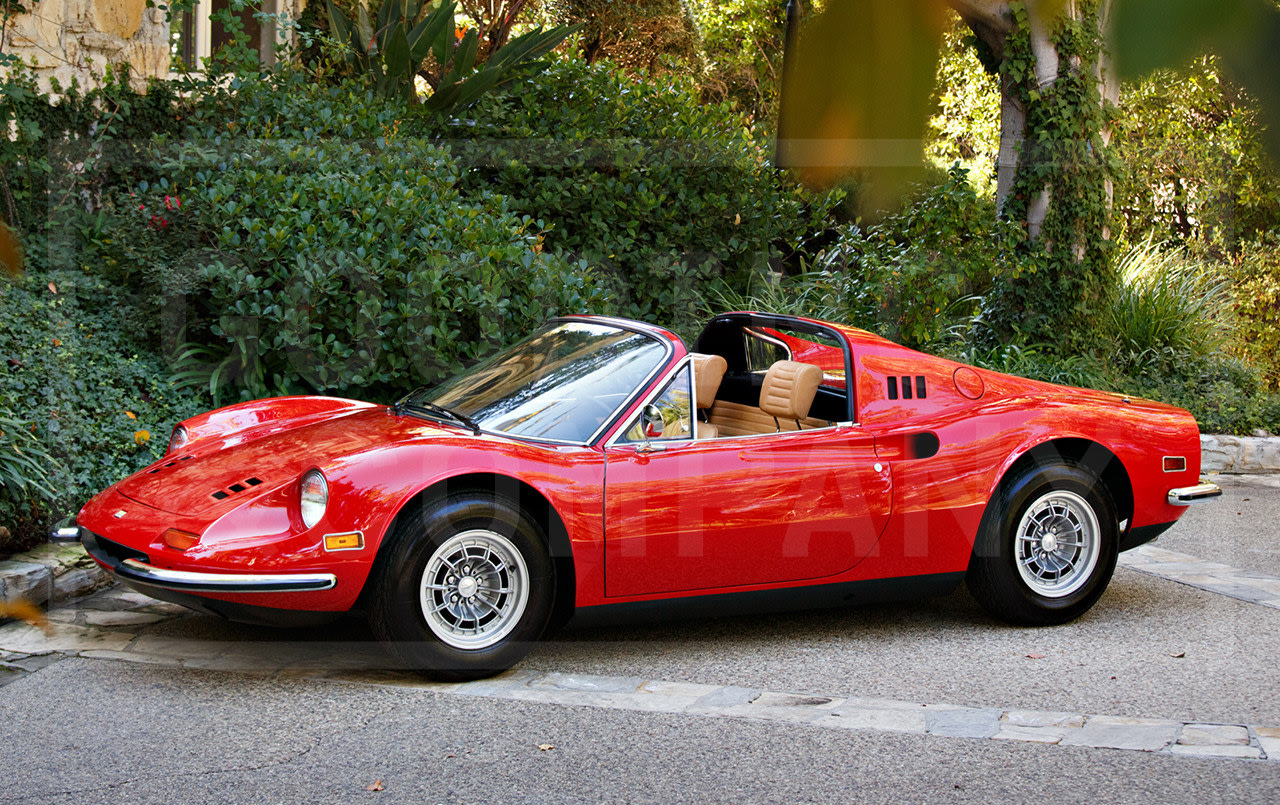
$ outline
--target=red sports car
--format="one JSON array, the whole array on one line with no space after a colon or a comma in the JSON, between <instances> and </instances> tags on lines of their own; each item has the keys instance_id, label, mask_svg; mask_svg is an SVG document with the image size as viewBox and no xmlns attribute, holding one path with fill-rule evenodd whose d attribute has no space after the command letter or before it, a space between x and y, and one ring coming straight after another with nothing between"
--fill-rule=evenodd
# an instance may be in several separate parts
<instances>
[{"instance_id":1,"label":"red sports car","mask_svg":"<svg viewBox=\"0 0 1280 805\"><path fill-rule=\"evenodd\" d=\"M287 624L321 620L358 609L407 662L442 680L476 678L509 668L547 628L564 622L850 604L946 593L962 579L993 616L1017 624L1054 624L1077 618L1099 600L1120 552L1151 540L1174 523L1188 504L1221 494L1215 485L1198 482L1200 452L1196 422L1186 411L1166 405L1017 378L922 354L858 329L806 319L740 312L712 318L690 352L671 331L633 321L587 316L555 319L521 342L432 389L420 389L391 406L322 397L268 399L222 408L177 425L165 458L100 493L81 510L72 533L110 573L149 595L236 620Z\"/></svg>"}]
</instances>

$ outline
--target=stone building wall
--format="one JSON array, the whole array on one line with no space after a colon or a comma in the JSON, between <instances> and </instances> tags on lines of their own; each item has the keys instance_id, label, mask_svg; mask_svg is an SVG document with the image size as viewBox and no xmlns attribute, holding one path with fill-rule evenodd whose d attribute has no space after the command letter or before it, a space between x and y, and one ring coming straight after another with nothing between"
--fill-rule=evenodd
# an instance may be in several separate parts
<instances>
[{"instance_id":1,"label":"stone building wall","mask_svg":"<svg viewBox=\"0 0 1280 805\"><path fill-rule=\"evenodd\" d=\"M43 88L49 88L49 79L54 78L65 88L76 78L82 87L92 86L106 65L129 64L134 85L141 90L150 76L167 76L169 69L169 25L162 9L147 7L146 0L28 0L24 4L31 12L11 18L3 40L3 52L20 57L29 65L34 64Z\"/></svg>"}]
</instances>

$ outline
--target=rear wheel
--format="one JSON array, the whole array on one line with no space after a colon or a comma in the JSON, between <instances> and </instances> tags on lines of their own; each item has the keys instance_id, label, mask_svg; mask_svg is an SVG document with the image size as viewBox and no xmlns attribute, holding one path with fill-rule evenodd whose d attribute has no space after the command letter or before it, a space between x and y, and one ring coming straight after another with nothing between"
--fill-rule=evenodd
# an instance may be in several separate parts
<instances>
[{"instance_id":1,"label":"rear wheel","mask_svg":"<svg viewBox=\"0 0 1280 805\"><path fill-rule=\"evenodd\" d=\"M1096 473L1068 461L1033 465L1002 486L983 519L966 579L970 592L993 616L1017 625L1051 625L1071 621L1090 609L1103 593L1115 569L1118 546L1118 529L1114 503Z\"/></svg>"},{"instance_id":2,"label":"rear wheel","mask_svg":"<svg viewBox=\"0 0 1280 805\"><path fill-rule=\"evenodd\" d=\"M369 618L373 630L404 662L436 680L457 681L480 678L504 671L520 660L546 627L554 597L554 575L542 529L510 500L478 492L454 495L402 515L394 527L386 553L375 568Z\"/></svg>"}]
</instances>

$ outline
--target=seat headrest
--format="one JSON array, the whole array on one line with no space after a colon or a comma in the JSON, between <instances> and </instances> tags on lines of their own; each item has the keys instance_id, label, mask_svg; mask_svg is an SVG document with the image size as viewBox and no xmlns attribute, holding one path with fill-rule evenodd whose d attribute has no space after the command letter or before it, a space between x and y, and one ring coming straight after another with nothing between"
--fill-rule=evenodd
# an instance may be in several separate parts
<instances>
[{"instance_id":1,"label":"seat headrest","mask_svg":"<svg viewBox=\"0 0 1280 805\"><path fill-rule=\"evenodd\" d=\"M764 412L780 419L797 420L807 418L822 377L822 371L816 365L787 360L782 360L772 364L765 376L761 390L759 406Z\"/></svg>"},{"instance_id":2,"label":"seat headrest","mask_svg":"<svg viewBox=\"0 0 1280 805\"><path fill-rule=\"evenodd\" d=\"M711 408L727 368L727 360L721 356L695 353L691 353L696 394L697 407L702 410Z\"/></svg>"}]
</instances>

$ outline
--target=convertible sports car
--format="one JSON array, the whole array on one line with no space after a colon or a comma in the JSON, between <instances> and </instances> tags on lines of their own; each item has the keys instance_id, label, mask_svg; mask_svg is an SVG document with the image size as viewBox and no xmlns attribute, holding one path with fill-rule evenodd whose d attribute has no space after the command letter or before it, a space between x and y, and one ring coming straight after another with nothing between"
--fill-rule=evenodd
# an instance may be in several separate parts
<instances>
[{"instance_id":1,"label":"convertible sports car","mask_svg":"<svg viewBox=\"0 0 1280 805\"><path fill-rule=\"evenodd\" d=\"M434 388L420 389L391 406L321 397L267 399L219 409L177 425L164 459L96 495L61 538L78 539L109 572L147 594L236 620L285 624L315 622L357 609L408 664L437 678L459 680L487 676L512 666L547 628L573 620L615 621L676 613L704 615L890 600L948 592L962 580L992 615L1016 624L1056 624L1077 618L1099 600L1121 552L1151 540L1174 523L1188 504L1220 495L1216 485L1198 482L1200 455L1197 424L1186 411L1166 405L1017 378L922 354L861 330L800 318L738 312L711 319L690 352L672 332L634 321L588 316L555 319L523 341Z\"/></svg>"}]
</instances>

